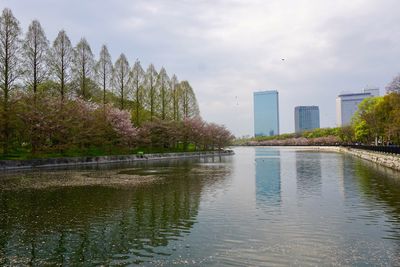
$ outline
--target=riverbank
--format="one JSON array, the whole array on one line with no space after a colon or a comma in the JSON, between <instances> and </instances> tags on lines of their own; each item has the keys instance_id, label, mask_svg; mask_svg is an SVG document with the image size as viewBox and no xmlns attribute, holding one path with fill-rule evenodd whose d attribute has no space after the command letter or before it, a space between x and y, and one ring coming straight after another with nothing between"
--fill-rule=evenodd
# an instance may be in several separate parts
<instances>
[{"instance_id":1,"label":"riverbank","mask_svg":"<svg viewBox=\"0 0 400 267\"><path fill-rule=\"evenodd\" d=\"M380 152L371 151L351 148L336 146L316 146L314 147L305 147L304 149L323 151L336 152L349 154L375 163L395 170L400 171L400 156L398 155Z\"/></svg>"},{"instance_id":2,"label":"riverbank","mask_svg":"<svg viewBox=\"0 0 400 267\"><path fill-rule=\"evenodd\" d=\"M222 151L189 152L173 153L163 153L139 155L138 154L132 155L107 156L85 157L56 158L21 160L0 160L0 171L45 168L73 166L105 164L130 162L149 161L155 161L171 159L190 158L222 156L226 156L235 154L232 150L224 150Z\"/></svg>"}]
</instances>

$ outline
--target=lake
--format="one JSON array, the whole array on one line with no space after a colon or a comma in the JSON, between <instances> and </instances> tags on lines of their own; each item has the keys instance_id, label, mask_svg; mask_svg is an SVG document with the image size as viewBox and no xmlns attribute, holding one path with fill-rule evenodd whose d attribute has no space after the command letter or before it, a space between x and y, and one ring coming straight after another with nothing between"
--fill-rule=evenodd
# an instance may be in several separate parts
<instances>
[{"instance_id":1,"label":"lake","mask_svg":"<svg viewBox=\"0 0 400 267\"><path fill-rule=\"evenodd\" d=\"M183 265L206 266L275 266L298 265L400 265L400 176L397 172L345 154L311 151L300 148L242 147L235 149L235 156L147 163L125 164L83 168L79 170L59 170L9 173L0 175L0 265L131 265L158 266ZM126 181L132 175L152 178L151 182L134 185L121 183L79 184L68 183L74 177L88 177L92 179L111 179L118 176L119 181Z\"/></svg>"}]
</instances>

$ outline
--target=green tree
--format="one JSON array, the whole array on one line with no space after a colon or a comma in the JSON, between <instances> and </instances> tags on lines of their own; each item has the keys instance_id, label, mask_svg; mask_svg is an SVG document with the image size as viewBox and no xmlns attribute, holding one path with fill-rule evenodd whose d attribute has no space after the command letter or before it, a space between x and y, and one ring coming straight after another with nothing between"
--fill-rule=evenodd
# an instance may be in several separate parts
<instances>
[{"instance_id":1,"label":"green tree","mask_svg":"<svg viewBox=\"0 0 400 267\"><path fill-rule=\"evenodd\" d=\"M128 93L128 86L130 75L130 71L129 64L124 54L121 54L120 56L115 63L114 68L114 72L113 79L114 89L119 99L120 105L120 109L124 110L125 106L124 106Z\"/></svg>"},{"instance_id":2,"label":"green tree","mask_svg":"<svg viewBox=\"0 0 400 267\"><path fill-rule=\"evenodd\" d=\"M24 72L27 83L27 85L33 89L34 96L36 95L38 87L47 77L48 73L48 61L49 43L47 39L39 21L35 20L29 25L28 31L25 38L22 46L23 50L22 57L23 55L23 63Z\"/></svg>"},{"instance_id":3,"label":"green tree","mask_svg":"<svg viewBox=\"0 0 400 267\"><path fill-rule=\"evenodd\" d=\"M162 120L166 120L168 115L169 115L170 109L170 80L168 76L164 67L162 67L158 75L157 80L157 86L159 90L160 105L160 109L159 113Z\"/></svg>"},{"instance_id":4,"label":"green tree","mask_svg":"<svg viewBox=\"0 0 400 267\"><path fill-rule=\"evenodd\" d=\"M92 79L94 68L94 57L89 44L85 38L82 38L75 47L74 51L73 66L74 82L77 83L76 88L77 94L87 100L90 96L90 86L91 84L89 80Z\"/></svg>"},{"instance_id":5,"label":"green tree","mask_svg":"<svg viewBox=\"0 0 400 267\"><path fill-rule=\"evenodd\" d=\"M113 67L110 54L106 45L103 45L101 49L99 59L95 66L96 76L96 80L99 86L102 88L103 92L103 105L107 104L106 103L106 91L110 88L111 84L113 71Z\"/></svg>"},{"instance_id":6,"label":"green tree","mask_svg":"<svg viewBox=\"0 0 400 267\"><path fill-rule=\"evenodd\" d=\"M172 102L173 116L172 114L173 120L178 121L179 119L179 101L180 95L179 82L176 75L174 74L171 79L170 82L170 87L172 98Z\"/></svg>"},{"instance_id":7,"label":"green tree","mask_svg":"<svg viewBox=\"0 0 400 267\"><path fill-rule=\"evenodd\" d=\"M65 96L67 93L67 85L70 80L71 76L71 67L73 56L73 50L71 42L65 31L61 30L58 34L56 38L53 43L50 54L50 67L52 76L57 80L58 84L58 88L62 102L64 102Z\"/></svg>"},{"instance_id":8,"label":"green tree","mask_svg":"<svg viewBox=\"0 0 400 267\"><path fill-rule=\"evenodd\" d=\"M140 125L143 117L142 113L144 108L145 102L145 90L144 85L145 79L145 75L144 71L141 66L140 61L136 60L133 67L131 71L131 79L132 93L132 97L134 101L135 106L134 111L134 119L136 126Z\"/></svg>"},{"instance_id":9,"label":"green tree","mask_svg":"<svg viewBox=\"0 0 400 267\"><path fill-rule=\"evenodd\" d=\"M384 97L372 97L364 99L359 105L357 111L354 116L353 121L355 132L356 139L360 141L370 141L374 140L377 146L379 137L382 137L383 133L382 117L379 111L379 107L382 103Z\"/></svg>"},{"instance_id":10,"label":"green tree","mask_svg":"<svg viewBox=\"0 0 400 267\"><path fill-rule=\"evenodd\" d=\"M146 106L149 109L150 113L150 118L151 122L155 118L158 104L157 89L156 84L158 75L156 70L155 69L153 64L150 64L145 74L145 88L147 97Z\"/></svg>"},{"instance_id":11,"label":"green tree","mask_svg":"<svg viewBox=\"0 0 400 267\"><path fill-rule=\"evenodd\" d=\"M184 119L189 118L195 117L200 115L199 109L196 97L193 90L188 81L182 81L180 84L180 102L181 102L180 106L182 115Z\"/></svg>"},{"instance_id":12,"label":"green tree","mask_svg":"<svg viewBox=\"0 0 400 267\"><path fill-rule=\"evenodd\" d=\"M20 39L21 31L18 20L13 15L11 9L4 9L0 18L0 85L2 101L2 118L1 127L3 154L7 154L8 152L11 131L10 124L10 93L16 88L15 83L22 73L21 71L19 53L20 55L21 41Z\"/></svg>"}]
</instances>

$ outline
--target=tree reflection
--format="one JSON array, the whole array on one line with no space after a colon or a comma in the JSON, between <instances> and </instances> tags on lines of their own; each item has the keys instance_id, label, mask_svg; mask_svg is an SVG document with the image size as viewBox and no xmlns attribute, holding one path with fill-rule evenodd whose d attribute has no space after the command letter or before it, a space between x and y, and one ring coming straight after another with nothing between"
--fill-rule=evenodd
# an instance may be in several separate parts
<instances>
[{"instance_id":1,"label":"tree reflection","mask_svg":"<svg viewBox=\"0 0 400 267\"><path fill-rule=\"evenodd\" d=\"M0 265L39 265L120 264L139 263L160 255L168 255L169 251L158 249L168 245L171 240L178 240L190 231L196 220L201 194L205 187L212 186L227 176L229 170L223 165L200 165L189 162L174 164L165 164L157 168L170 171L164 173L165 179L160 183L138 187L119 188L95 186L56 188L37 190L29 189L0 191Z\"/></svg>"},{"instance_id":2,"label":"tree reflection","mask_svg":"<svg viewBox=\"0 0 400 267\"><path fill-rule=\"evenodd\" d=\"M394 224L388 232L390 238L397 240L400 240L400 173L391 169L376 165L376 164L359 160L355 162L355 172L360 189L365 197L371 201L376 206L382 206L380 207L390 218L390 225Z\"/></svg>"}]
</instances>

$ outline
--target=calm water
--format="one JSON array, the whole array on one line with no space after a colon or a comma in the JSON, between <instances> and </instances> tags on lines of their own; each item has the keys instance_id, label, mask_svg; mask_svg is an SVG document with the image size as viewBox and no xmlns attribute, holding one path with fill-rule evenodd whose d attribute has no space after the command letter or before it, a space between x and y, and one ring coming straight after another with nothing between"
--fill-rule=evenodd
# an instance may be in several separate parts
<instances>
[{"instance_id":1,"label":"calm water","mask_svg":"<svg viewBox=\"0 0 400 267\"><path fill-rule=\"evenodd\" d=\"M51 178L68 179L75 171L59 171L0 175L0 265L144 265L251 266L294 265L367 265L400 266L400 177L398 173L349 156L335 153L309 152L291 148L236 148L236 156L203 160L177 161L143 165L118 166L81 171L93 177L111 170L115 175L139 173L143 175L156 175L164 178L154 183L137 187L123 186L37 187L36 183Z\"/></svg>"}]
</instances>

